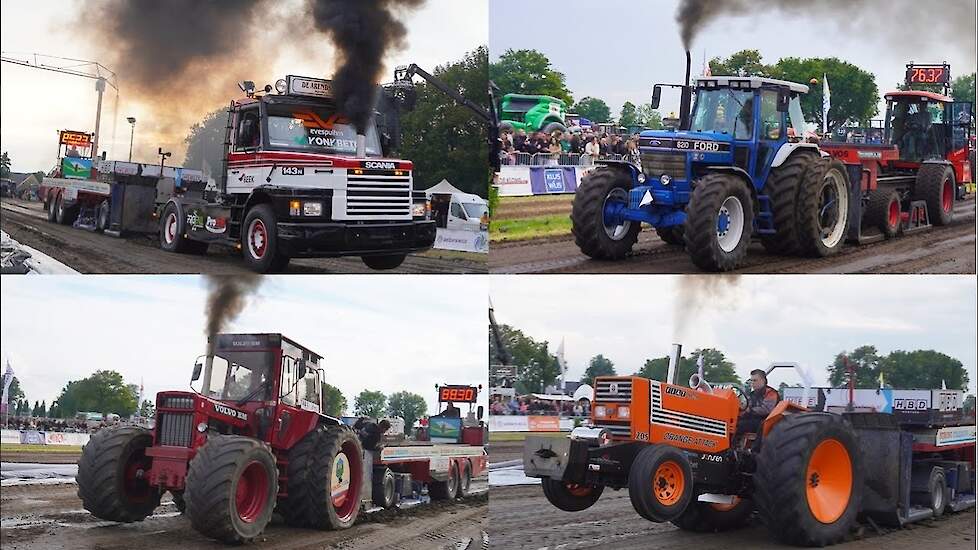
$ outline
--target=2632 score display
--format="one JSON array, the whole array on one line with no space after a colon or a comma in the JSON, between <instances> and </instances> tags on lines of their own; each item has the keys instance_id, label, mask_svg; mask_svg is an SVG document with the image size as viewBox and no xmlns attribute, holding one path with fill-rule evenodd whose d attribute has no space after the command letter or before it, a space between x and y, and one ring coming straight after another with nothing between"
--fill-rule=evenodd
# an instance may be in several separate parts
<instances>
[{"instance_id":1,"label":"2632 score display","mask_svg":"<svg viewBox=\"0 0 978 550\"><path fill-rule=\"evenodd\" d=\"M477 401L478 393L477 388L473 386L444 386L439 389L439 400L443 402L454 402L473 403Z\"/></svg>"}]
</instances>

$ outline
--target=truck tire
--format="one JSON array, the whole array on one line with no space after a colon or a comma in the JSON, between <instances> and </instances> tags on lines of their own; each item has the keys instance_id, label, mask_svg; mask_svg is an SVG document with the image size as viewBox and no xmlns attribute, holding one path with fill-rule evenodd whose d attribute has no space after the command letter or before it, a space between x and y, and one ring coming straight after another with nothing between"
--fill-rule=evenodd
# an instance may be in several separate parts
<instances>
[{"instance_id":1,"label":"truck tire","mask_svg":"<svg viewBox=\"0 0 978 550\"><path fill-rule=\"evenodd\" d=\"M362 446L354 432L348 427L341 425L315 431L308 434L289 451L288 477L289 481L288 494L284 514L287 523L294 526L337 530L351 527L359 514L364 467Z\"/></svg>"},{"instance_id":2,"label":"truck tire","mask_svg":"<svg viewBox=\"0 0 978 550\"><path fill-rule=\"evenodd\" d=\"M595 168L585 176L581 187L574 196L571 215L572 229L576 244L585 255L598 260L620 260L630 253L641 228L640 223L626 220L621 226L606 226L604 219L604 211L606 203L628 203L628 193L632 183L626 172L607 168Z\"/></svg>"},{"instance_id":3,"label":"truck tire","mask_svg":"<svg viewBox=\"0 0 978 550\"><path fill-rule=\"evenodd\" d=\"M808 172L816 168L819 157L804 151L793 154L781 165L772 169L764 187L763 191L769 198L776 233L772 235L761 235L761 243L769 253L785 255L796 255L800 253L800 247L798 233L797 208L798 191Z\"/></svg>"},{"instance_id":4,"label":"truck tire","mask_svg":"<svg viewBox=\"0 0 978 550\"><path fill-rule=\"evenodd\" d=\"M96 232L102 232L110 227L110 209L108 200L103 200L99 206L96 215L96 222L95 226Z\"/></svg>"},{"instance_id":5,"label":"truck tire","mask_svg":"<svg viewBox=\"0 0 978 550\"><path fill-rule=\"evenodd\" d=\"M709 173L696 180L687 209L685 232L686 247L694 264L705 271L729 271L738 267L745 258L753 230L753 200L747 183L735 175L723 173Z\"/></svg>"},{"instance_id":6,"label":"truck tire","mask_svg":"<svg viewBox=\"0 0 978 550\"><path fill-rule=\"evenodd\" d=\"M671 522L683 530L698 532L717 532L735 529L745 526L748 522L754 508L753 503L750 499L736 497L734 504L726 505L695 501L691 502L680 516Z\"/></svg>"},{"instance_id":7,"label":"truck tire","mask_svg":"<svg viewBox=\"0 0 978 550\"><path fill-rule=\"evenodd\" d=\"M375 270L391 270L400 266L406 258L406 254L396 254L392 255L374 255L361 257L362 261L368 267Z\"/></svg>"},{"instance_id":8,"label":"truck tire","mask_svg":"<svg viewBox=\"0 0 978 550\"><path fill-rule=\"evenodd\" d=\"M944 468L925 463L922 468L916 468L912 474L911 491L911 503L931 509L935 518L943 515L949 500L949 493Z\"/></svg>"},{"instance_id":9,"label":"truck tire","mask_svg":"<svg viewBox=\"0 0 978 550\"><path fill-rule=\"evenodd\" d=\"M77 212L76 208L66 206L63 195L59 194L56 205L56 223L63 225L72 225L77 216Z\"/></svg>"},{"instance_id":10,"label":"truck tire","mask_svg":"<svg viewBox=\"0 0 978 550\"><path fill-rule=\"evenodd\" d=\"M381 468L375 468L373 472L374 476L372 482L372 500L375 505L385 509L389 509L393 507L396 501L395 480L393 472L386 466Z\"/></svg>"},{"instance_id":11,"label":"truck tire","mask_svg":"<svg viewBox=\"0 0 978 550\"><path fill-rule=\"evenodd\" d=\"M893 189L877 188L869 194L864 221L865 226L878 228L886 238L894 238L900 233L902 208L899 193Z\"/></svg>"},{"instance_id":12,"label":"truck tire","mask_svg":"<svg viewBox=\"0 0 978 550\"><path fill-rule=\"evenodd\" d=\"M79 461L76 479L78 487L77 492L82 501L84 508L100 519L128 523L145 519L159 506L161 493L149 485L146 476L152 464L152 458L145 455L145 449L152 445L152 434L148 429L132 426L113 426L98 431L84 447Z\"/></svg>"},{"instance_id":13,"label":"truck tire","mask_svg":"<svg viewBox=\"0 0 978 550\"><path fill-rule=\"evenodd\" d=\"M691 466L684 452L674 447L652 444L641 450L633 461L629 474L629 497L634 508L643 518L660 523L677 519L691 503L694 492Z\"/></svg>"},{"instance_id":14,"label":"truck tire","mask_svg":"<svg viewBox=\"0 0 978 550\"><path fill-rule=\"evenodd\" d=\"M854 524L860 508L863 477L859 450L853 428L841 415L829 413L800 413L784 416L763 440L754 477L754 497L762 519L776 538L788 545L821 546L837 543L845 538Z\"/></svg>"},{"instance_id":15,"label":"truck tire","mask_svg":"<svg viewBox=\"0 0 978 550\"><path fill-rule=\"evenodd\" d=\"M595 504L603 492L604 486L591 487L568 483L561 480L555 480L545 476L541 481L544 495L551 504L561 510L569 512L575 512L584 510Z\"/></svg>"},{"instance_id":16,"label":"truck tire","mask_svg":"<svg viewBox=\"0 0 978 550\"><path fill-rule=\"evenodd\" d=\"M166 205L160 219L160 227L159 236L160 248L168 252L181 253L189 252L190 242L185 236L185 219L175 204L171 202Z\"/></svg>"},{"instance_id":17,"label":"truck tire","mask_svg":"<svg viewBox=\"0 0 978 550\"><path fill-rule=\"evenodd\" d=\"M566 132L566 126L559 122L551 122L544 125L541 131L549 136L551 134L556 131Z\"/></svg>"},{"instance_id":18,"label":"truck tire","mask_svg":"<svg viewBox=\"0 0 978 550\"><path fill-rule=\"evenodd\" d=\"M56 197L51 197L52 193L49 191L46 198L44 203L47 215L47 221L52 223L56 223Z\"/></svg>"},{"instance_id":19,"label":"truck tire","mask_svg":"<svg viewBox=\"0 0 978 550\"><path fill-rule=\"evenodd\" d=\"M684 225L677 225L676 226L662 227L657 227L655 230L660 239L667 244L675 246L684 246L685 242L684 235Z\"/></svg>"},{"instance_id":20,"label":"truck tire","mask_svg":"<svg viewBox=\"0 0 978 550\"><path fill-rule=\"evenodd\" d=\"M242 226L241 241L242 255L249 268L259 273L272 273L282 271L288 265L289 258L280 253L277 241L277 219L270 204L265 203L256 205L248 211Z\"/></svg>"},{"instance_id":21,"label":"truck tire","mask_svg":"<svg viewBox=\"0 0 978 550\"><path fill-rule=\"evenodd\" d=\"M458 490L459 480L459 473L454 462L450 467L448 479L444 481L433 480L428 485L429 498L434 501L438 501L454 499Z\"/></svg>"},{"instance_id":22,"label":"truck tire","mask_svg":"<svg viewBox=\"0 0 978 550\"><path fill-rule=\"evenodd\" d=\"M822 158L807 172L799 190L797 202L798 232L800 254L812 257L827 257L839 252L844 244L848 230L849 192L849 180L844 166L841 161Z\"/></svg>"},{"instance_id":23,"label":"truck tire","mask_svg":"<svg viewBox=\"0 0 978 550\"><path fill-rule=\"evenodd\" d=\"M465 461L463 467L459 480L456 498L462 498L467 497L471 489L472 469L468 461Z\"/></svg>"},{"instance_id":24,"label":"truck tire","mask_svg":"<svg viewBox=\"0 0 978 550\"><path fill-rule=\"evenodd\" d=\"M270 521L275 505L278 488L278 473L275 458L267 445L256 439L234 435L211 435L190 462L184 494L186 513L194 529L203 535L230 544L237 544L251 541L261 533Z\"/></svg>"},{"instance_id":25,"label":"truck tire","mask_svg":"<svg viewBox=\"0 0 978 550\"><path fill-rule=\"evenodd\" d=\"M953 211L955 199L955 188L954 173L949 165L938 163L923 163L917 173L913 191L913 199L926 201L928 216L930 223L936 226L948 225L953 219Z\"/></svg>"}]
</instances>

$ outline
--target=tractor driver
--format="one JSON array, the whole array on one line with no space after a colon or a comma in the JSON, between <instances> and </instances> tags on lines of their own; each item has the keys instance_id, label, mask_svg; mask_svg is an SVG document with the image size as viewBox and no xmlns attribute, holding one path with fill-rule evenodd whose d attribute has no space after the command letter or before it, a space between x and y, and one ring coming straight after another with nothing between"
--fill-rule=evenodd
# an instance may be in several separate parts
<instances>
[{"instance_id":1,"label":"tractor driver","mask_svg":"<svg viewBox=\"0 0 978 550\"><path fill-rule=\"evenodd\" d=\"M771 412L780 399L779 392L768 385L766 372L760 369L756 369L751 372L751 386L752 390L748 395L748 401L746 409L742 412L738 420L738 432L747 433L757 433L763 421Z\"/></svg>"}]
</instances>

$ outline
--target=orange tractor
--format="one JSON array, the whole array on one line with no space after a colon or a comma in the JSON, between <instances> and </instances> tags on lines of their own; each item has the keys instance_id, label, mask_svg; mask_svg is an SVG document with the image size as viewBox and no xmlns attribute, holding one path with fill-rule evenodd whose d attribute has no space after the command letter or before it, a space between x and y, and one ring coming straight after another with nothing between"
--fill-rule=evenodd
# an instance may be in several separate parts
<instances>
[{"instance_id":1,"label":"orange tractor","mask_svg":"<svg viewBox=\"0 0 978 550\"><path fill-rule=\"evenodd\" d=\"M689 387L638 377L597 377L589 427L576 428L568 439L528 436L524 451L524 473L541 479L544 495L555 507L576 513L595 505L605 488L627 489L635 512L651 522L670 522L687 531L717 532L745 525L756 510L776 538L793 545L821 546L843 541L859 517L869 516L883 524L900 524L974 506L974 431L967 446L971 453L950 450L951 455L928 454L926 460L912 451L912 439L889 414L816 412L802 406L808 396L795 401L781 400L753 433L738 429L738 418L747 405L747 395L736 386L714 387L694 373ZM667 378L673 381L680 350L676 345ZM944 485L927 485L933 469L940 469ZM804 371L793 364L774 364L768 370L794 366L807 382Z\"/></svg>"}]
</instances>

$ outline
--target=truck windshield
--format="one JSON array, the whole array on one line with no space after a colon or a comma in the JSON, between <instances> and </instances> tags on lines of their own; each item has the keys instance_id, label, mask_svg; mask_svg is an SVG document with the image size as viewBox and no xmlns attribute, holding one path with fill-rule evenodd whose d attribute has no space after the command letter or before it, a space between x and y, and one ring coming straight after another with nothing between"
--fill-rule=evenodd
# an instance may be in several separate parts
<instances>
[{"instance_id":1,"label":"truck windshield","mask_svg":"<svg viewBox=\"0 0 978 550\"><path fill-rule=\"evenodd\" d=\"M257 351L245 352L218 351L214 356L213 369L209 388L203 388L203 394L214 399L223 400L242 400L257 401L270 399L272 380L271 373L275 357L274 353Z\"/></svg>"},{"instance_id":2,"label":"truck windshield","mask_svg":"<svg viewBox=\"0 0 978 550\"><path fill-rule=\"evenodd\" d=\"M311 108L307 106L282 107L270 107L268 118L268 134L269 146L273 149L323 153L347 156L356 154L356 129L349 120L332 110L324 108ZM378 135L372 122L365 133L367 156L382 156Z\"/></svg>"},{"instance_id":3,"label":"truck windshield","mask_svg":"<svg viewBox=\"0 0 978 550\"><path fill-rule=\"evenodd\" d=\"M735 90L728 88L706 89L701 88L696 91L696 99L691 118L691 131L716 132L731 135L736 139L742 140L751 139L753 128L753 92L748 90Z\"/></svg>"}]
</instances>

